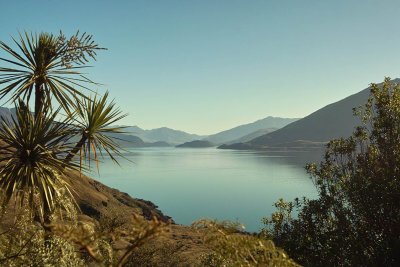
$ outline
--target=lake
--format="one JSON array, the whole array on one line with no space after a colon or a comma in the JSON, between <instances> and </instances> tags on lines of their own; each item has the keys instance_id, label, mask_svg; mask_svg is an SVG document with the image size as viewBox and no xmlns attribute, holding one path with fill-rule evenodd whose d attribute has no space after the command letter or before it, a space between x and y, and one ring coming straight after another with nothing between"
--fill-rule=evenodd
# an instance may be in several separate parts
<instances>
[{"instance_id":1,"label":"lake","mask_svg":"<svg viewBox=\"0 0 400 267\"><path fill-rule=\"evenodd\" d=\"M274 202L280 198L291 200L297 197L306 196L312 198L316 196L316 190L304 167L307 162L320 162L320 152L270 152L223 150L212 148L192 149L188 148L142 148L132 149L124 155L133 162L120 159L121 166L114 164L110 159L106 158L100 164L100 175L94 173L90 175L105 184L127 193L134 197L149 200L156 204L163 213L173 218L176 223L188 225L201 218L211 218L238 221L244 224L247 231L259 231L262 226L261 219L275 211Z\"/></svg>"}]
</instances>

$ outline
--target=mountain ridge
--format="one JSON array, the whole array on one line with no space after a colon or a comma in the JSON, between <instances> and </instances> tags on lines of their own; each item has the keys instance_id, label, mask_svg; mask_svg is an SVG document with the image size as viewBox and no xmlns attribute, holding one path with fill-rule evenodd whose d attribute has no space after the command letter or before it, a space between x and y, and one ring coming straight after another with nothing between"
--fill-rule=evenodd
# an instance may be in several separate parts
<instances>
[{"instance_id":1,"label":"mountain ridge","mask_svg":"<svg viewBox=\"0 0 400 267\"><path fill-rule=\"evenodd\" d=\"M277 148L281 149L286 148L312 148L321 147L330 140L342 137L346 138L351 135L355 127L361 123L360 119L353 115L353 109L363 105L366 103L370 93L370 86L358 92L317 110L309 115L301 119L289 124L282 128L270 133L258 137L244 143L238 143L230 145L225 145L218 147L225 149L268 149ZM391 81L397 84L400 80L398 78Z\"/></svg>"},{"instance_id":2,"label":"mountain ridge","mask_svg":"<svg viewBox=\"0 0 400 267\"><path fill-rule=\"evenodd\" d=\"M207 136L204 140L209 141L215 144L219 144L228 143L237 140L246 136L247 135L254 134L258 131L266 129L278 129L287 125L292 122L298 120L298 118L286 118L269 116L250 123L240 125L220 132L212 135Z\"/></svg>"},{"instance_id":3,"label":"mountain ridge","mask_svg":"<svg viewBox=\"0 0 400 267\"><path fill-rule=\"evenodd\" d=\"M172 129L167 127L163 127L147 130L141 128L137 126L127 126L124 130L127 135L137 136L145 142L152 143L161 141L167 143L171 145L178 145L187 142L195 140L204 138L205 136L194 134L189 133L179 130Z\"/></svg>"}]
</instances>

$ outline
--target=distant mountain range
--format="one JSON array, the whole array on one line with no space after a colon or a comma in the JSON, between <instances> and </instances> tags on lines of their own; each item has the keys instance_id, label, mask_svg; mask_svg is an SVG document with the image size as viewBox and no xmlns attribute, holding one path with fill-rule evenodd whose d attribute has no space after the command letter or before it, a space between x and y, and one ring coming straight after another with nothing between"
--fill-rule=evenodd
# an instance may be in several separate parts
<instances>
[{"instance_id":1,"label":"distant mountain range","mask_svg":"<svg viewBox=\"0 0 400 267\"><path fill-rule=\"evenodd\" d=\"M141 144L147 144L150 146L154 146L158 144L159 141L162 146L170 145L171 146L176 146L198 140L208 141L213 146L223 144L223 143L228 144L238 142L245 142L269 132L276 130L298 119L272 117L268 117L252 123L241 125L225 131L215 134L209 136L205 136L187 133L183 131L176 130L165 127L148 130L145 130L137 126L130 126L124 129L125 133L125 140L131 138L133 141L129 143L126 142L120 143L125 146L133 146L135 147ZM142 141L138 141L135 137L139 138ZM196 146L197 142L192 145ZM187 144L190 146L193 144Z\"/></svg>"},{"instance_id":2,"label":"distant mountain range","mask_svg":"<svg viewBox=\"0 0 400 267\"><path fill-rule=\"evenodd\" d=\"M118 139L118 143L123 147L166 147L170 146L187 147L208 147L222 144L226 144L230 145L236 143L244 143L240 147L258 146L257 141L257 137L264 136L269 133L272 133L289 124L297 121L300 119L292 118L269 117L251 123L238 126L209 136L205 136L187 133L183 131L176 130L165 127L149 130L145 130L137 126L129 126L124 129L125 133L123 134L110 134ZM10 119L15 113L15 109L0 107L0 114L3 118Z\"/></svg>"},{"instance_id":3,"label":"distant mountain range","mask_svg":"<svg viewBox=\"0 0 400 267\"><path fill-rule=\"evenodd\" d=\"M172 129L165 127L155 129L147 130L142 129L137 126L131 126L124 129L127 135L132 135L138 137L143 141L152 143L162 141L160 142L165 142L171 145L176 145L195 140L201 139L205 137L200 135L192 134L187 133L182 131Z\"/></svg>"},{"instance_id":4,"label":"distant mountain range","mask_svg":"<svg viewBox=\"0 0 400 267\"><path fill-rule=\"evenodd\" d=\"M304 118L296 121L278 130L263 135L246 142L237 143L229 145L223 145L219 148L232 149L254 149L291 148L320 147L331 139L343 137L347 137L351 135L355 127L361 123L358 117L353 116L353 108L358 107L365 104L369 96L369 87L360 92L332 104L326 106L318 110ZM394 82L400 82L397 78Z\"/></svg>"},{"instance_id":5,"label":"distant mountain range","mask_svg":"<svg viewBox=\"0 0 400 267\"><path fill-rule=\"evenodd\" d=\"M245 142L269 132L276 130L285 126L293 122L298 120L298 118L286 118L272 117L270 116L265 118L251 123L238 126L204 138L204 140L210 141L211 143L218 144L226 144L238 142Z\"/></svg>"}]
</instances>

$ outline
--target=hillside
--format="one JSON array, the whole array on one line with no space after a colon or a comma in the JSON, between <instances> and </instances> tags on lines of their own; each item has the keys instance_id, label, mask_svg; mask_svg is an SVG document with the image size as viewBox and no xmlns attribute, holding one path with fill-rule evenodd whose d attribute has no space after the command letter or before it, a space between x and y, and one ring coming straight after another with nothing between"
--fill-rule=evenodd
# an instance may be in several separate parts
<instances>
[{"instance_id":1,"label":"hillside","mask_svg":"<svg viewBox=\"0 0 400 267\"><path fill-rule=\"evenodd\" d=\"M303 118L275 131L261 136L242 144L235 144L222 146L219 148L230 149L255 149L274 148L306 147L311 148L320 147L331 139L350 136L353 131L355 126L359 125L360 121L357 117L353 116L353 108L365 104L369 95L369 88L367 88L357 93L339 101L326 106ZM394 82L399 82L397 78Z\"/></svg>"},{"instance_id":2,"label":"hillside","mask_svg":"<svg viewBox=\"0 0 400 267\"><path fill-rule=\"evenodd\" d=\"M117 134L113 133L108 135L115 137L117 141L121 147L129 148L133 148L154 147L169 147L172 145L168 143L163 141L149 142L145 142L140 138L136 136L127 134Z\"/></svg>"},{"instance_id":3,"label":"hillside","mask_svg":"<svg viewBox=\"0 0 400 267\"><path fill-rule=\"evenodd\" d=\"M86 176L82 175L82 177L76 172L70 174L67 180L73 190L74 194L83 214L92 218L98 220L100 216L112 218L117 215L121 217L134 213L142 215L149 220L154 216L164 222L173 221L170 217L163 214L156 205L149 201L144 200L131 197L126 193L120 192ZM169 232L165 236L161 236L152 241L145 247L137 251L141 255L145 252L147 263L154 266L164 266L163 264L167 262L172 262L170 266L187 266L184 264L189 262L193 264L199 261L202 254L208 251L206 247L202 243L200 234L189 227L180 225L172 224ZM151 249L151 255L147 255Z\"/></svg>"},{"instance_id":4,"label":"hillside","mask_svg":"<svg viewBox=\"0 0 400 267\"><path fill-rule=\"evenodd\" d=\"M77 172L71 172L66 180L71 187L76 200L84 214L96 219L99 219L100 216L111 216L111 212L116 212L120 214L133 212L144 216L145 218L150 219L154 216L165 222L171 220L171 218L162 214L162 212L157 209L158 207L151 202L140 199L132 198L128 194L109 187L95 180L84 175L81 175Z\"/></svg>"},{"instance_id":5,"label":"hillside","mask_svg":"<svg viewBox=\"0 0 400 267\"><path fill-rule=\"evenodd\" d=\"M195 140L193 141L188 142L175 146L178 148L201 148L214 147L215 145L208 141L202 140Z\"/></svg>"},{"instance_id":6,"label":"hillside","mask_svg":"<svg viewBox=\"0 0 400 267\"><path fill-rule=\"evenodd\" d=\"M251 134L257 135L256 133L261 130L272 129L278 129L283 127L299 119L294 118L286 118L272 117L270 116L265 118L251 123L238 126L221 132L216 134L211 135L203 139L211 142L215 144L231 143L233 141L238 141L242 142L244 141L236 140Z\"/></svg>"},{"instance_id":7,"label":"hillside","mask_svg":"<svg viewBox=\"0 0 400 267\"><path fill-rule=\"evenodd\" d=\"M279 129L280 128L267 128L265 129L261 129L246 135L241 137L241 138L228 142L225 144L243 143L250 141L260 136L270 133Z\"/></svg>"}]
</instances>

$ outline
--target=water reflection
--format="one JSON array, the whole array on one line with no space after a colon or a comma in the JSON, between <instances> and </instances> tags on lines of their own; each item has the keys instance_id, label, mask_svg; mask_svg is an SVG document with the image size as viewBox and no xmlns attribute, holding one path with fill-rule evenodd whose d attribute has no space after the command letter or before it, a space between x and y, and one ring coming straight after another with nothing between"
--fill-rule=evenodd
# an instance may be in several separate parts
<instances>
[{"instance_id":1,"label":"water reflection","mask_svg":"<svg viewBox=\"0 0 400 267\"><path fill-rule=\"evenodd\" d=\"M277 164L293 165L304 168L307 163L319 163L322 158L324 150L320 150L304 151L278 151L274 152L274 151L269 152L259 151L254 152L250 151L247 153L252 153L260 156L256 158L263 160L268 161L273 161Z\"/></svg>"},{"instance_id":2,"label":"water reflection","mask_svg":"<svg viewBox=\"0 0 400 267\"><path fill-rule=\"evenodd\" d=\"M308 162L316 162L320 161L321 152L271 152L220 150L213 148L201 149L145 148L131 150L125 155L135 163L121 160L121 169L106 158L101 165L101 173L97 178L106 184L128 193L132 196L150 200L157 204L163 212L174 218L177 223L189 224L195 220L203 217L234 220L238 219L245 224L250 231L258 231L261 226L260 219L274 211L273 204L280 197L291 200L296 197L306 196L315 197L315 189L303 166Z\"/></svg>"}]
</instances>

